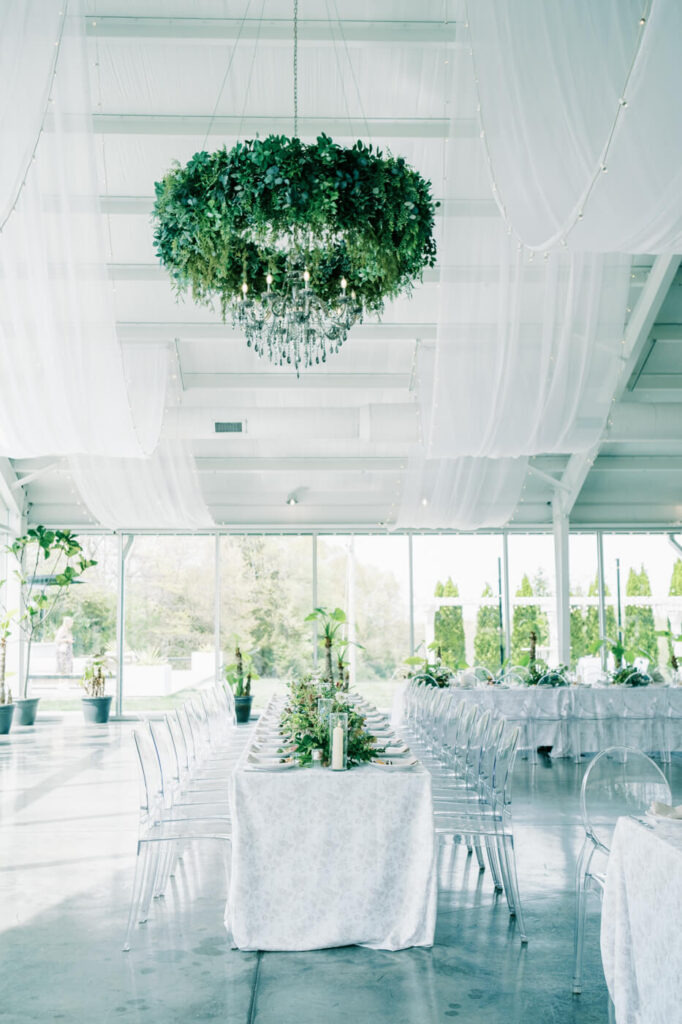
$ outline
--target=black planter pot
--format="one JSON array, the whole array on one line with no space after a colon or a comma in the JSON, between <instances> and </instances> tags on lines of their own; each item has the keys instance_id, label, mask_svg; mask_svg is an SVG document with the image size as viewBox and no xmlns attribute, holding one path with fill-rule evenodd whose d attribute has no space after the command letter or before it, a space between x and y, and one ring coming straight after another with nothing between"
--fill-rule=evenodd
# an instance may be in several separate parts
<instances>
[{"instance_id":1,"label":"black planter pot","mask_svg":"<svg viewBox=\"0 0 682 1024\"><path fill-rule=\"evenodd\" d=\"M112 696L103 696L101 697L86 697L82 698L82 705L85 722L89 724L106 724L109 720L111 701L112 703Z\"/></svg>"},{"instance_id":2,"label":"black planter pot","mask_svg":"<svg viewBox=\"0 0 682 1024\"><path fill-rule=\"evenodd\" d=\"M253 697L250 695L248 696L235 696L234 700L235 704L235 710L237 723L243 724L249 722Z\"/></svg>"},{"instance_id":3,"label":"black planter pot","mask_svg":"<svg viewBox=\"0 0 682 1024\"><path fill-rule=\"evenodd\" d=\"M23 699L16 699L15 704L17 708L17 724L23 726L31 726L35 724L36 717L40 698L27 698Z\"/></svg>"},{"instance_id":4,"label":"black planter pot","mask_svg":"<svg viewBox=\"0 0 682 1024\"><path fill-rule=\"evenodd\" d=\"M15 705L13 704L4 704L0 706L0 735L4 735L9 733L12 723Z\"/></svg>"}]
</instances>

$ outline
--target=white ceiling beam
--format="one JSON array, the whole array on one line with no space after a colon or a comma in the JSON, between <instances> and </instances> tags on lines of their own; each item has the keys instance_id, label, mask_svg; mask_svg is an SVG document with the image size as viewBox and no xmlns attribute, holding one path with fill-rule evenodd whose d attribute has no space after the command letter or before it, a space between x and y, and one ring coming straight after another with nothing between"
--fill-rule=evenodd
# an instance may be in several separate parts
<instances>
[{"instance_id":1,"label":"white ceiling beam","mask_svg":"<svg viewBox=\"0 0 682 1024\"><path fill-rule=\"evenodd\" d=\"M680 256L658 255L655 260L648 277L624 331L622 351L623 371L613 397L615 401L621 397L644 347L648 341L658 313L677 273L680 263ZM608 439L608 427L599 442L586 452L572 455L561 480L565 487L559 498L564 513L571 514L587 476L603 441Z\"/></svg>"},{"instance_id":2,"label":"white ceiling beam","mask_svg":"<svg viewBox=\"0 0 682 1024\"><path fill-rule=\"evenodd\" d=\"M8 514L8 525L12 531L20 532L26 497L16 473L8 458L0 457L0 500L7 510Z\"/></svg>"},{"instance_id":3,"label":"white ceiling beam","mask_svg":"<svg viewBox=\"0 0 682 1024\"><path fill-rule=\"evenodd\" d=\"M244 342L243 333L228 324L215 322L145 321L141 322L119 321L116 326L119 340L123 342L143 342L172 340L176 337L183 341L219 339L223 341L239 341L243 346ZM425 340L436 339L436 323L362 323L353 328L351 338L355 340L391 342L395 340L419 338Z\"/></svg>"},{"instance_id":4,"label":"white ceiling beam","mask_svg":"<svg viewBox=\"0 0 682 1024\"><path fill-rule=\"evenodd\" d=\"M668 455L638 455L599 455L595 461L591 473L608 474L630 474L653 473L676 474L682 473L682 456ZM678 441L682 439L678 435Z\"/></svg>"},{"instance_id":5,"label":"white ceiling beam","mask_svg":"<svg viewBox=\"0 0 682 1024\"><path fill-rule=\"evenodd\" d=\"M184 390L205 389L238 389L271 390L292 389L308 391L315 389L372 389L409 390L411 377L410 373L382 373L360 372L349 373L333 372L324 373L304 372L299 379L295 373L272 373L265 371L261 373L232 373L210 372L205 373L183 372L183 386Z\"/></svg>"},{"instance_id":6,"label":"white ceiling beam","mask_svg":"<svg viewBox=\"0 0 682 1024\"><path fill-rule=\"evenodd\" d=\"M187 43L221 43L227 40L277 42L290 46L292 41L292 20L287 18L281 19L173 18L98 16L85 18L87 35L95 38L124 39L174 39ZM298 22L299 43L327 43L338 46L344 38L346 42L395 43L406 45L451 44L457 41L457 22L420 20L402 21L389 19L373 20L339 20L327 19L303 19Z\"/></svg>"},{"instance_id":7,"label":"white ceiling beam","mask_svg":"<svg viewBox=\"0 0 682 1024\"><path fill-rule=\"evenodd\" d=\"M255 135L286 134L292 130L292 116L236 116L137 114L93 114L93 126L96 133L106 135L189 136L231 136L250 137ZM346 117L331 117L322 114L314 116L299 116L298 122L300 138L315 137L323 132L335 138L357 137L357 124L361 123L364 131L374 139L387 138L474 138L479 132L477 122L471 118L452 119L438 118L388 118L350 119ZM53 122L48 118L45 129L51 130Z\"/></svg>"},{"instance_id":8,"label":"white ceiling beam","mask_svg":"<svg viewBox=\"0 0 682 1024\"><path fill-rule=\"evenodd\" d=\"M195 459L199 473L290 472L340 472L398 473L405 469L407 459L396 457L286 457L281 458L263 457L204 457L200 456Z\"/></svg>"}]
</instances>

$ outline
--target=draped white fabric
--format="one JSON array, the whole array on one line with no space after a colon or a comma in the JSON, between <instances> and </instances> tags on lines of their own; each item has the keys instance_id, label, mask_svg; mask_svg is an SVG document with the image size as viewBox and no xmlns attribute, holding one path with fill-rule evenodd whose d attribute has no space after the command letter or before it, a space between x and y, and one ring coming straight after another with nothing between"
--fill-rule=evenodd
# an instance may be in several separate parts
<instances>
[{"instance_id":1,"label":"draped white fabric","mask_svg":"<svg viewBox=\"0 0 682 1024\"><path fill-rule=\"evenodd\" d=\"M520 497L527 469L527 459L478 459L470 458L448 459L429 459L418 456L410 459L404 482L401 504L396 526L404 528L440 529L444 528L468 530L503 526L511 517Z\"/></svg>"},{"instance_id":2,"label":"draped white fabric","mask_svg":"<svg viewBox=\"0 0 682 1024\"><path fill-rule=\"evenodd\" d=\"M37 141L48 102L54 67L58 55L65 0L4 0L0 7L0 137L3 141L0 165L0 224L4 223L17 198Z\"/></svg>"},{"instance_id":3,"label":"draped white fabric","mask_svg":"<svg viewBox=\"0 0 682 1024\"><path fill-rule=\"evenodd\" d=\"M620 357L630 276L629 257L550 253L547 260L534 260L509 237L500 218L495 223L482 225L473 219L453 242L459 253L468 248L472 264L482 269L479 277L461 290L442 285L430 432L426 437L429 456L471 456L499 458L585 451L595 443L602 432L622 366ZM452 234L445 238L444 259L447 265Z\"/></svg>"},{"instance_id":4,"label":"draped white fabric","mask_svg":"<svg viewBox=\"0 0 682 1024\"><path fill-rule=\"evenodd\" d=\"M679 41L682 36L682 4L675 0L574 0L568 4L531 0L513 4L490 0L473 0L467 5L482 123L497 203L521 241L537 250L563 244L576 251L646 253L682 253L682 137L679 102L682 80Z\"/></svg>"},{"instance_id":5,"label":"draped white fabric","mask_svg":"<svg viewBox=\"0 0 682 1024\"><path fill-rule=\"evenodd\" d=\"M512 515L520 497L527 470L527 458L492 459L488 458L428 458L422 441L410 456L404 478L400 506L395 524L397 528L436 529L443 528L467 530L503 526ZM419 408L421 437L429 436L434 410L432 403L435 351L433 347L421 345L418 352L416 366L416 386Z\"/></svg>"},{"instance_id":6,"label":"draped white fabric","mask_svg":"<svg viewBox=\"0 0 682 1024\"><path fill-rule=\"evenodd\" d=\"M98 193L83 20L79 4L72 0L64 23L48 127L41 138L21 196L0 237L0 454L15 457L81 453L138 457L152 451L158 439L166 384L167 353L160 346L148 354L147 363L155 367L145 380L144 424L138 437L132 413L133 397L129 396L123 359L116 333L111 284L108 279ZM3 47L11 47L11 40L4 38Z\"/></svg>"},{"instance_id":7,"label":"draped white fabric","mask_svg":"<svg viewBox=\"0 0 682 1024\"><path fill-rule=\"evenodd\" d=\"M202 496L195 462L188 443L174 439L161 441L153 455L148 459L77 456L69 459L70 468L77 487L85 504L101 525L109 529L193 529L211 527L214 523Z\"/></svg>"}]
</instances>

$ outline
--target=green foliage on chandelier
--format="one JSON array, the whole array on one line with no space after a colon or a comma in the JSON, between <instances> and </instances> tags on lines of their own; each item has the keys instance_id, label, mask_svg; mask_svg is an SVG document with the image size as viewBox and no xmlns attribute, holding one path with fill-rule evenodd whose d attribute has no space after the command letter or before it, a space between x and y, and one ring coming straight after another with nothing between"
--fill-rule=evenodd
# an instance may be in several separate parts
<instances>
[{"instance_id":1,"label":"green foliage on chandelier","mask_svg":"<svg viewBox=\"0 0 682 1024\"><path fill-rule=\"evenodd\" d=\"M409 289L426 268L435 265L436 249L433 233L435 207L430 184L401 157L387 156L358 140L351 149L342 148L324 133L310 146L298 139L274 135L238 143L231 149L196 153L184 167L177 164L155 185L154 240L157 254L171 276L178 295L189 291L196 302L211 306L218 298L224 318L228 306L239 299L243 282L247 281L250 294L265 292L267 274L272 274L272 291L276 293L284 288L287 271L309 269L311 288L319 298L333 305L340 298L342 276L367 312L381 312L384 302ZM280 242L287 236L294 239L294 249L288 256Z\"/></svg>"}]
</instances>

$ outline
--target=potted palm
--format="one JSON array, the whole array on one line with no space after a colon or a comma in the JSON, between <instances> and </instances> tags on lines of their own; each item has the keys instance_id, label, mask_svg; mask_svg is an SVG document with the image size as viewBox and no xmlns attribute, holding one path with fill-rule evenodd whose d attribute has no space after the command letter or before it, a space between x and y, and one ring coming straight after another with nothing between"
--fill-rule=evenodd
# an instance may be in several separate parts
<instances>
[{"instance_id":1,"label":"potted palm","mask_svg":"<svg viewBox=\"0 0 682 1024\"><path fill-rule=\"evenodd\" d=\"M85 722L91 724L106 724L109 718L112 696L105 694L106 681L110 666L110 657L103 652L89 658L86 663L80 683L86 694L82 699L82 705Z\"/></svg>"},{"instance_id":2,"label":"potted palm","mask_svg":"<svg viewBox=\"0 0 682 1024\"><path fill-rule=\"evenodd\" d=\"M230 686L233 692L237 722L243 724L249 721L252 706L251 681L258 678L254 669L252 655L242 653L239 641L235 646L235 661L227 665L223 669L225 680Z\"/></svg>"},{"instance_id":3,"label":"potted palm","mask_svg":"<svg viewBox=\"0 0 682 1024\"><path fill-rule=\"evenodd\" d=\"M28 694L32 642L42 629L51 622L69 588L95 561L85 557L81 544L71 530L51 530L39 525L30 528L6 547L6 551L17 559L20 567L15 573L22 590L22 610L15 619L26 645L24 670L20 684L20 694L17 700L18 725L34 725L39 698L30 698ZM40 574L41 558L46 572ZM13 615L3 608L4 615Z\"/></svg>"},{"instance_id":4,"label":"potted palm","mask_svg":"<svg viewBox=\"0 0 682 1024\"><path fill-rule=\"evenodd\" d=\"M331 611L319 606L306 616L305 622L318 622L322 625L321 634L325 651L325 670L322 677L324 681L338 689L348 689L348 664L345 657L348 647L354 646L362 649L362 645L348 639L343 634L343 629L347 621L346 613L338 607ZM336 648L339 678L335 681L334 673L333 654Z\"/></svg>"},{"instance_id":5,"label":"potted palm","mask_svg":"<svg viewBox=\"0 0 682 1024\"><path fill-rule=\"evenodd\" d=\"M10 634L11 616L7 615L0 620L0 736L9 733L11 727L14 711L14 707L11 690L7 689L5 684L6 670L6 647Z\"/></svg>"}]
</instances>

